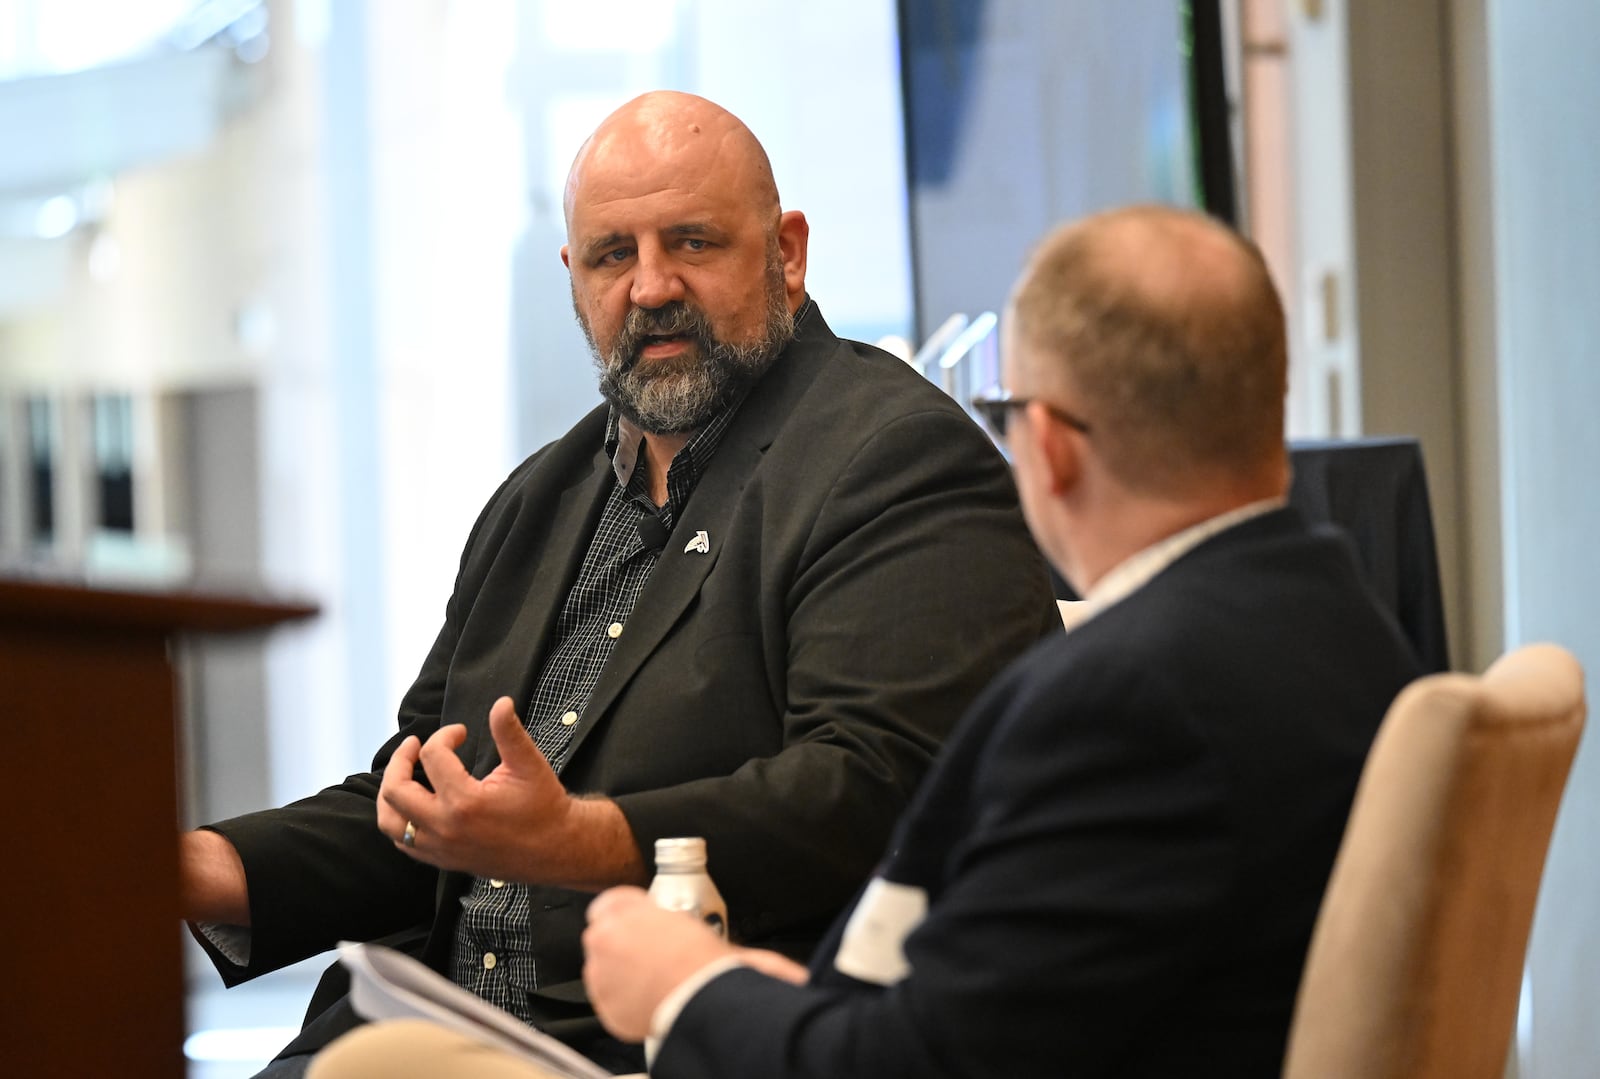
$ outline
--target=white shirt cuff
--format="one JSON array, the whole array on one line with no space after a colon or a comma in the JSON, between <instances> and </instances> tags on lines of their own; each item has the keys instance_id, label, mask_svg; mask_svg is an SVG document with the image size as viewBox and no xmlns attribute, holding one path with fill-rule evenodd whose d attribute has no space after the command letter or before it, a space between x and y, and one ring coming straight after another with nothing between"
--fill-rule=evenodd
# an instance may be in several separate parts
<instances>
[{"instance_id":1,"label":"white shirt cuff","mask_svg":"<svg viewBox=\"0 0 1600 1079\"><path fill-rule=\"evenodd\" d=\"M685 979L660 1002L652 1014L650 1030L645 1042L646 1067L652 1067L659 1049L684 1007L706 984L727 971L747 965L738 955L726 955L707 964Z\"/></svg>"}]
</instances>

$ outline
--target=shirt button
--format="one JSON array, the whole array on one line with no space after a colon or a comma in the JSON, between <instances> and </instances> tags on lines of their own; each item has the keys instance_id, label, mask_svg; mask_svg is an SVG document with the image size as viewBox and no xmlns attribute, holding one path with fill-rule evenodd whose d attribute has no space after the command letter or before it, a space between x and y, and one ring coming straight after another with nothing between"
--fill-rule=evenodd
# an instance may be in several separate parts
<instances>
[{"instance_id":1,"label":"shirt button","mask_svg":"<svg viewBox=\"0 0 1600 1079\"><path fill-rule=\"evenodd\" d=\"M561 724L565 726L571 726L577 722L578 714L576 711L568 711L560 719Z\"/></svg>"},{"instance_id":2,"label":"shirt button","mask_svg":"<svg viewBox=\"0 0 1600 1079\"><path fill-rule=\"evenodd\" d=\"M489 882L492 888L498 889L503 887L506 882L502 879L491 879Z\"/></svg>"},{"instance_id":3,"label":"shirt button","mask_svg":"<svg viewBox=\"0 0 1600 1079\"><path fill-rule=\"evenodd\" d=\"M611 639L615 639L619 637L623 630L623 625L619 622L614 622L607 628L607 634Z\"/></svg>"},{"instance_id":4,"label":"shirt button","mask_svg":"<svg viewBox=\"0 0 1600 1079\"><path fill-rule=\"evenodd\" d=\"M493 952L484 953L483 962L483 966L485 970L493 970L497 963L497 958Z\"/></svg>"}]
</instances>

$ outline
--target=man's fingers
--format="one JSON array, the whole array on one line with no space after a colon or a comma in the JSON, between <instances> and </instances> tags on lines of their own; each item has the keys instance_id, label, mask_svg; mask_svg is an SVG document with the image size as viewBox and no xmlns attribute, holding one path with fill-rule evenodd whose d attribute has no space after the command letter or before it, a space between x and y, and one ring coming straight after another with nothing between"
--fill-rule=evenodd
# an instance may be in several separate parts
<instances>
[{"instance_id":1,"label":"man's fingers","mask_svg":"<svg viewBox=\"0 0 1600 1079\"><path fill-rule=\"evenodd\" d=\"M557 778L520 723L511 697L499 698L488 715L492 737L501 755L501 764L482 780L473 776L459 754L469 737L466 727L458 723L440 727L421 743L409 736L396 749L384 769L377 803L377 821L380 831L414 857L442 867L455 868L464 859L510 860L512 844L503 843L509 818L544 820L546 804L564 795ZM407 827L414 828L411 841L406 843Z\"/></svg>"},{"instance_id":2,"label":"man's fingers","mask_svg":"<svg viewBox=\"0 0 1600 1079\"><path fill-rule=\"evenodd\" d=\"M530 770L543 770L549 767L517 713L513 699L507 695L495 700L489 714L489 727L502 763L517 772L525 773Z\"/></svg>"},{"instance_id":3,"label":"man's fingers","mask_svg":"<svg viewBox=\"0 0 1600 1079\"><path fill-rule=\"evenodd\" d=\"M396 749L384 769L377 801L377 826L381 832L397 843L401 840L407 821L406 808L395 804L396 798L409 803L407 796L410 790L427 793L412 779L420 747L420 741L413 736L405 739Z\"/></svg>"},{"instance_id":4,"label":"man's fingers","mask_svg":"<svg viewBox=\"0 0 1600 1079\"><path fill-rule=\"evenodd\" d=\"M467 736L465 725L451 724L436 731L420 749L419 758L429 782L436 794L445 795L457 789L471 777L456 752L466 740Z\"/></svg>"},{"instance_id":5,"label":"man's fingers","mask_svg":"<svg viewBox=\"0 0 1600 1079\"><path fill-rule=\"evenodd\" d=\"M644 890L634 886L617 886L600 893L589 905L586 912L587 921L592 924L598 919L612 916L622 912L641 902L649 903L648 895Z\"/></svg>"},{"instance_id":6,"label":"man's fingers","mask_svg":"<svg viewBox=\"0 0 1600 1079\"><path fill-rule=\"evenodd\" d=\"M401 839L406 823L427 814L436 796L414 778L415 768L427 747L420 744L416 736L411 736L400 744L385 767L378 800L380 830L398 843Z\"/></svg>"},{"instance_id":7,"label":"man's fingers","mask_svg":"<svg viewBox=\"0 0 1600 1079\"><path fill-rule=\"evenodd\" d=\"M797 985L806 984L809 978L809 972L806 967L791 959L778 953L762 949L740 948L739 954L743 962L758 971L771 977Z\"/></svg>"},{"instance_id":8,"label":"man's fingers","mask_svg":"<svg viewBox=\"0 0 1600 1079\"><path fill-rule=\"evenodd\" d=\"M420 747L420 740L415 735L406 737L395 749L385 767L382 779L383 784L411 779L413 770L418 758Z\"/></svg>"},{"instance_id":9,"label":"man's fingers","mask_svg":"<svg viewBox=\"0 0 1600 1079\"><path fill-rule=\"evenodd\" d=\"M416 786L413 774L419 757L420 741L414 736L409 736L395 749L385 767L380 781L380 793L385 801L394 792L402 789L408 785Z\"/></svg>"}]
</instances>

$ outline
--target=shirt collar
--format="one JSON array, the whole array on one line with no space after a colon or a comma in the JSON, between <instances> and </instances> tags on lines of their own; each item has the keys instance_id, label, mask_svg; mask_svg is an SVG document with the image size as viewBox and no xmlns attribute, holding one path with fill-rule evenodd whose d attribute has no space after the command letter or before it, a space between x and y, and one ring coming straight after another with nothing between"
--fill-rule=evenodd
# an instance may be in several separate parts
<instances>
[{"instance_id":1,"label":"shirt collar","mask_svg":"<svg viewBox=\"0 0 1600 1079\"><path fill-rule=\"evenodd\" d=\"M1256 501L1216 515L1162 539L1123 560L1097 582L1088 592L1073 614L1073 628L1140 589L1163 570L1204 541L1226 530L1287 505L1287 499L1281 496Z\"/></svg>"},{"instance_id":2,"label":"shirt collar","mask_svg":"<svg viewBox=\"0 0 1600 1079\"><path fill-rule=\"evenodd\" d=\"M626 489L636 466L645 433L636 425L622 416L616 408L612 407L609 414L605 441L606 450L611 456L614 472L620 485Z\"/></svg>"},{"instance_id":3,"label":"shirt collar","mask_svg":"<svg viewBox=\"0 0 1600 1079\"><path fill-rule=\"evenodd\" d=\"M675 521L677 511L687 500L707 467L743 400L743 395L718 413L690 438L674 457L670 465L667 480L668 499L665 505L656 508L669 526ZM641 503L649 503L642 478L637 475L641 448L648 434L613 408L608 419L607 448L612 455L613 470L620 486Z\"/></svg>"}]
</instances>

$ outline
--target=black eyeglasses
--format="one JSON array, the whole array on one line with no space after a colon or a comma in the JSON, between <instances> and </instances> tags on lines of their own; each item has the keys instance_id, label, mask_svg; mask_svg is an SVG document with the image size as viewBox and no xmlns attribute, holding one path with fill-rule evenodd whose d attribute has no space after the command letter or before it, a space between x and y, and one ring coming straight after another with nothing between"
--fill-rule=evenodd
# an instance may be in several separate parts
<instances>
[{"instance_id":1,"label":"black eyeglasses","mask_svg":"<svg viewBox=\"0 0 1600 1079\"><path fill-rule=\"evenodd\" d=\"M1086 421L1063 409L1034 397L1015 397L1002 388L974 396L970 401L984 423L998 439L1006 438L1009 415L1012 411L1038 401L1054 416L1062 422L1086 435L1091 432L1091 426Z\"/></svg>"}]
</instances>

